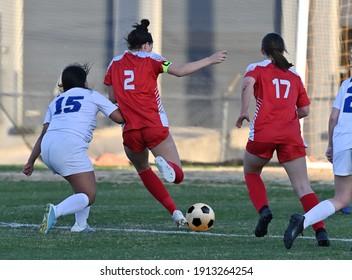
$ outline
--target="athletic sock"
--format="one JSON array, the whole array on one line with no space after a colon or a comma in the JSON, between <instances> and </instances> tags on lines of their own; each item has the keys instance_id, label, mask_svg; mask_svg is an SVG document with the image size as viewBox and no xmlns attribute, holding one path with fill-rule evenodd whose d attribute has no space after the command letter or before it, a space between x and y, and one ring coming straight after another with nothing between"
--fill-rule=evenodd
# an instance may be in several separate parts
<instances>
[{"instance_id":1,"label":"athletic sock","mask_svg":"<svg viewBox=\"0 0 352 280\"><path fill-rule=\"evenodd\" d=\"M90 206L85 207L87 208L82 209L82 210L75 213L75 219L78 225L82 228L86 227L87 225L87 220L89 216L90 208Z\"/></svg>"},{"instance_id":2,"label":"athletic sock","mask_svg":"<svg viewBox=\"0 0 352 280\"><path fill-rule=\"evenodd\" d=\"M175 173L175 179L174 184L179 184L183 181L184 177L184 174L181 168L176 164L172 162L168 161L167 163L174 169Z\"/></svg>"},{"instance_id":3,"label":"athletic sock","mask_svg":"<svg viewBox=\"0 0 352 280\"><path fill-rule=\"evenodd\" d=\"M87 195L83 193L78 193L72 195L68 197L57 205L55 207L55 212L56 218L70 214L76 213L76 212L80 211L88 206L89 202L89 199Z\"/></svg>"},{"instance_id":4,"label":"athletic sock","mask_svg":"<svg viewBox=\"0 0 352 280\"><path fill-rule=\"evenodd\" d=\"M172 215L175 210L177 210L177 208L169 193L164 185L158 176L153 172L151 168L150 168L145 171L139 173L139 175L143 183L147 189L153 196L153 197L161 203L169 212Z\"/></svg>"},{"instance_id":5,"label":"athletic sock","mask_svg":"<svg viewBox=\"0 0 352 280\"><path fill-rule=\"evenodd\" d=\"M314 192L312 193L307 194L303 196L302 196L300 200L302 205L305 212L307 212L317 205L319 204L319 200L316 194ZM325 228L325 225L321 218L320 220L316 220L316 223L312 224L313 229L316 231L320 228Z\"/></svg>"},{"instance_id":6,"label":"athletic sock","mask_svg":"<svg viewBox=\"0 0 352 280\"><path fill-rule=\"evenodd\" d=\"M337 211L336 210L333 204L330 200L324 200L310 210L306 213L304 214L305 218L304 223L304 228L314 224L317 224L317 222L324 220L335 213Z\"/></svg>"},{"instance_id":7,"label":"athletic sock","mask_svg":"<svg viewBox=\"0 0 352 280\"><path fill-rule=\"evenodd\" d=\"M254 173L250 173L245 175L245 179L248 191L249 196L252 203L256 209L258 213L264 206L268 206L268 201L266 189L264 184L259 174Z\"/></svg>"}]
</instances>

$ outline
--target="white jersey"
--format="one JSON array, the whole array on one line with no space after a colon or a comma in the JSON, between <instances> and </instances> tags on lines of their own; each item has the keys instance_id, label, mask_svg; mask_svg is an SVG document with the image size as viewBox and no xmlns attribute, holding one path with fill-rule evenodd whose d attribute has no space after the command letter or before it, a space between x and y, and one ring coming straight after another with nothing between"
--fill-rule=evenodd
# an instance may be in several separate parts
<instances>
[{"instance_id":1,"label":"white jersey","mask_svg":"<svg viewBox=\"0 0 352 280\"><path fill-rule=\"evenodd\" d=\"M117 106L99 92L87 89L75 87L59 95L49 104L44 121L44 123L50 123L47 131L65 132L74 134L80 137L89 143L92 138L93 132L96 127L96 115L100 110L104 115L108 116L117 109Z\"/></svg>"},{"instance_id":2,"label":"white jersey","mask_svg":"<svg viewBox=\"0 0 352 280\"><path fill-rule=\"evenodd\" d=\"M334 154L347 149L352 149L352 78L348 78L350 79L344 81L341 85L338 91L337 95L333 104L333 107L340 110L339 117L336 125L334 129L333 138L333 148Z\"/></svg>"}]
</instances>

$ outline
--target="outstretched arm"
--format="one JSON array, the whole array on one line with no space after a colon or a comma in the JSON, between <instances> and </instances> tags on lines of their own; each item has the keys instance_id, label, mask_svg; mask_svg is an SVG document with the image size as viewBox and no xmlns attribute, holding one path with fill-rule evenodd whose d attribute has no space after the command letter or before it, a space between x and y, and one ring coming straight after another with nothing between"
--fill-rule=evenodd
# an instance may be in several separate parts
<instances>
[{"instance_id":1,"label":"outstretched arm","mask_svg":"<svg viewBox=\"0 0 352 280\"><path fill-rule=\"evenodd\" d=\"M39 156L41 152L41 145L42 139L46 132L49 126L49 123L47 123L43 125L43 127L42 131L35 144L29 157L27 162L24 166L22 171L25 175L30 176L32 173L34 168L34 164L36 160Z\"/></svg>"},{"instance_id":2,"label":"outstretched arm","mask_svg":"<svg viewBox=\"0 0 352 280\"><path fill-rule=\"evenodd\" d=\"M217 64L222 62L226 59L227 51L223 50L225 51L221 51L217 52L210 56L196 61L186 63L182 65L179 65L171 64L168 69L168 73L170 74L178 77L182 77L190 74L208 66L213 64Z\"/></svg>"}]
</instances>

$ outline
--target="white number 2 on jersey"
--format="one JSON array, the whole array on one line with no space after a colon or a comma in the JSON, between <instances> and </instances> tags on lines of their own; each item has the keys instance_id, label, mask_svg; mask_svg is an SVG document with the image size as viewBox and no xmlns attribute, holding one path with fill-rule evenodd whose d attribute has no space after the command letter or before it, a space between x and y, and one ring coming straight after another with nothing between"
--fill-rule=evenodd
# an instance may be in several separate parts
<instances>
[{"instance_id":1,"label":"white number 2 on jersey","mask_svg":"<svg viewBox=\"0 0 352 280\"><path fill-rule=\"evenodd\" d=\"M135 85L133 84L134 78L134 72L131 70L124 70L124 74L125 78L124 83L124 89L127 90L133 90L135 89Z\"/></svg>"},{"instance_id":2,"label":"white number 2 on jersey","mask_svg":"<svg viewBox=\"0 0 352 280\"><path fill-rule=\"evenodd\" d=\"M285 85L286 87L286 89L283 97L286 98L288 98L290 87L290 81L286 80L283 80L275 78L272 81L275 86L276 90L276 98L280 99L279 98L281 97L280 90L280 85Z\"/></svg>"}]
</instances>

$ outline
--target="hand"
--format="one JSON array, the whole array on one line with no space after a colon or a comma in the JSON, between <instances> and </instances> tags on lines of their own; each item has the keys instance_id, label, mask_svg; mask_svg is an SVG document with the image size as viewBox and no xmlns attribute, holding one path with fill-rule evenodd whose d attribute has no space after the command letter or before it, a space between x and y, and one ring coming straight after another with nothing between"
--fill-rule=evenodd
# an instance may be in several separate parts
<instances>
[{"instance_id":1,"label":"hand","mask_svg":"<svg viewBox=\"0 0 352 280\"><path fill-rule=\"evenodd\" d=\"M333 147L328 146L326 151L325 154L329 162L333 163Z\"/></svg>"},{"instance_id":2,"label":"hand","mask_svg":"<svg viewBox=\"0 0 352 280\"><path fill-rule=\"evenodd\" d=\"M216 64L220 63L224 61L227 55L227 51L225 50L217 52L210 56L210 61L211 59L212 64Z\"/></svg>"},{"instance_id":3,"label":"hand","mask_svg":"<svg viewBox=\"0 0 352 280\"><path fill-rule=\"evenodd\" d=\"M31 163L29 163L27 162L24 166L22 170L22 171L26 176L30 176L32 174L34 167L35 166Z\"/></svg>"},{"instance_id":4,"label":"hand","mask_svg":"<svg viewBox=\"0 0 352 280\"><path fill-rule=\"evenodd\" d=\"M236 126L237 128L241 128L244 120L248 120L246 121L250 122L249 116L246 114L242 115L240 115L237 120L236 122Z\"/></svg>"}]
</instances>

